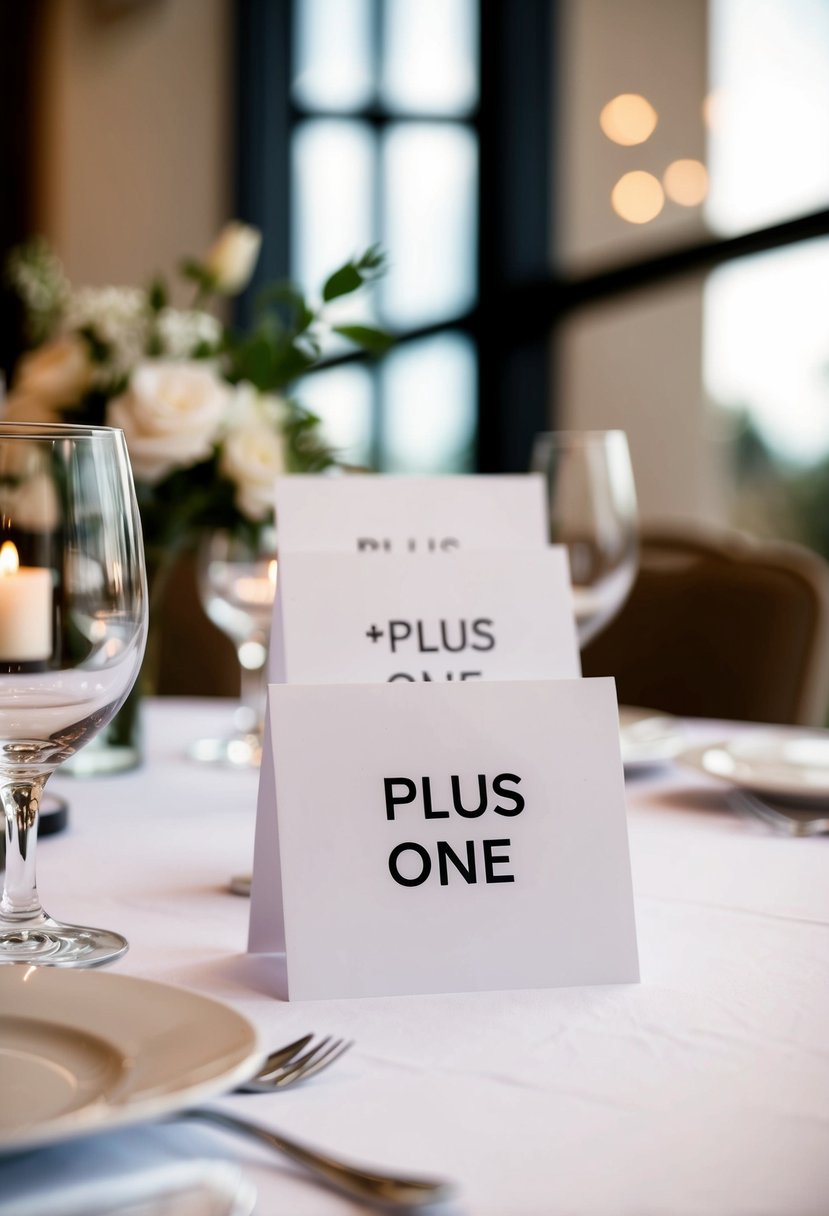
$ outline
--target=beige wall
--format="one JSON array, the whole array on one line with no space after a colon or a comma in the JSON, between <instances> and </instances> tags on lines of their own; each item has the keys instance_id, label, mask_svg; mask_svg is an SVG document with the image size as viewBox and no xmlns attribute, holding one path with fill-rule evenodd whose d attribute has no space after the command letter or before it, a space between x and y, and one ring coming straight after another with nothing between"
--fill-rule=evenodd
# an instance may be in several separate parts
<instances>
[{"instance_id":1,"label":"beige wall","mask_svg":"<svg viewBox=\"0 0 829 1216\"><path fill-rule=\"evenodd\" d=\"M49 0L44 38L41 121L40 226L61 254L71 279L78 284L145 283L154 273L171 271L183 255L201 253L229 215L231 203L231 95L232 45L231 0L134 0L130 3L103 3L99 0Z\"/></svg>"}]
</instances>

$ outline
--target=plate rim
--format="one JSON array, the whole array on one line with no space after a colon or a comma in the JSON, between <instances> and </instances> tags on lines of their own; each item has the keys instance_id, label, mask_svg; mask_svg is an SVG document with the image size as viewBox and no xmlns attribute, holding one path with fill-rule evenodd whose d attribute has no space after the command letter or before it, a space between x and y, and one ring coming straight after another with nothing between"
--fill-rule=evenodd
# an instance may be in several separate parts
<instances>
[{"instance_id":1,"label":"plate rim","mask_svg":"<svg viewBox=\"0 0 829 1216\"><path fill-rule=\"evenodd\" d=\"M0 1132L0 1157L150 1121L223 1094L251 1075L265 1054L259 1031L249 1018L234 1007L218 998L181 985L110 971L74 969L17 963L0 966L0 997L5 986L19 986L26 982L25 973L32 972L47 977L36 982L58 985L79 982L97 985L139 988L157 995L174 994L178 1002L183 997L203 1006L212 1007L236 1022L246 1041L246 1047L241 1058L193 1084L175 1084L175 1069L170 1078L173 1089L165 1088L163 1092L154 1091L143 1098L111 1104L104 1100L46 1120L36 1126L8 1133ZM61 1011L58 1003L51 1021L58 1025L70 1026L61 1020Z\"/></svg>"},{"instance_id":2,"label":"plate rim","mask_svg":"<svg viewBox=\"0 0 829 1216\"><path fill-rule=\"evenodd\" d=\"M829 797L829 767L827 773L826 785L820 788L795 785L785 781L776 781L772 778L752 781L711 771L703 762L704 753L718 748L727 752L732 745L744 737L738 735L695 744L681 752L675 759L678 763L728 787L783 798L794 798L800 801L821 801ZM768 736L821 734L815 730L799 730L789 727L782 727L776 731L772 728L762 732Z\"/></svg>"}]
</instances>

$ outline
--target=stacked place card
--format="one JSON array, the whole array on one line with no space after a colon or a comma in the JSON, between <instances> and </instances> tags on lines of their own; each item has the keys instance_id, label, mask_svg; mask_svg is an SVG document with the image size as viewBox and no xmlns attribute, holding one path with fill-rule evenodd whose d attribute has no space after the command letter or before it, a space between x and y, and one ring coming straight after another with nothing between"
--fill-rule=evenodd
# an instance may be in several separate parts
<instances>
[{"instance_id":1,"label":"stacked place card","mask_svg":"<svg viewBox=\"0 0 829 1216\"><path fill-rule=\"evenodd\" d=\"M581 681L565 551L546 545L541 481L533 477L468 478L284 478L277 491L280 557L267 730L260 780L249 949L284 952L291 998L606 982L638 979L615 696L612 681Z\"/></svg>"}]
</instances>

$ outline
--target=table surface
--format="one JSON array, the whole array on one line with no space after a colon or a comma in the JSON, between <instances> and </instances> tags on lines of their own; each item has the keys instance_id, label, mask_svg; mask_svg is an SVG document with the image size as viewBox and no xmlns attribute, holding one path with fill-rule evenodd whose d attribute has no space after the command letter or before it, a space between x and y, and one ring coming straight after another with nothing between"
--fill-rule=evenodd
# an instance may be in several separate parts
<instances>
[{"instance_id":1,"label":"table surface","mask_svg":"<svg viewBox=\"0 0 829 1216\"><path fill-rule=\"evenodd\" d=\"M38 875L43 904L58 917L118 929L132 945L118 972L187 986L226 1001L252 1019L266 1044L278 1046L310 1030L354 1038L356 1045L334 1068L302 1086L276 1095L229 1097L220 1104L349 1158L403 1171L443 1175L458 1182L458 1199L444 1211L485 1216L630 1216L704 1214L802 1216L829 1211L829 838L785 838L729 810L723 789L671 764L628 781L628 816L641 968L640 985L295 1003L275 999L272 960L246 955L248 901L228 893L228 878L251 868L257 775L203 768L184 758L188 741L229 728L233 707L222 701L156 701L146 708L147 763L136 773L113 778L54 780L53 787L71 801L70 830L39 844ZM309 1183L289 1166L241 1140L203 1128L172 1124L126 1130L0 1164L0 1212L12 1214L15 1193L33 1181L201 1156L235 1159L257 1186L262 1216L333 1216L362 1209ZM723 725L696 723L692 738L723 736Z\"/></svg>"}]
</instances>

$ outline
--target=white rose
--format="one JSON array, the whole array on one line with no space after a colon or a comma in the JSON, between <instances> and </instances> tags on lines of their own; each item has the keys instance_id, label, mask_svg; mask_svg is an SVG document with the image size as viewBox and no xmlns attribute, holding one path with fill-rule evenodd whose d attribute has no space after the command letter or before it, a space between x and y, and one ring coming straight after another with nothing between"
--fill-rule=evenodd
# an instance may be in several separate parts
<instances>
[{"instance_id":1,"label":"white rose","mask_svg":"<svg viewBox=\"0 0 829 1216\"><path fill-rule=\"evenodd\" d=\"M203 362L171 362L158 360L144 362L134 370L128 390L108 404L106 424L124 430L135 478L152 483L159 481L175 468L193 465L209 457L223 422L230 399L229 387Z\"/></svg>"},{"instance_id":2,"label":"white rose","mask_svg":"<svg viewBox=\"0 0 829 1216\"><path fill-rule=\"evenodd\" d=\"M261 232L256 228L233 220L225 226L206 256L204 265L213 277L216 290L229 295L235 294L243 289L250 280L259 254L262 238Z\"/></svg>"},{"instance_id":3,"label":"white rose","mask_svg":"<svg viewBox=\"0 0 829 1216\"><path fill-rule=\"evenodd\" d=\"M21 358L16 371L14 385L24 396L38 398L48 405L70 405L78 402L89 386L93 369L86 344L82 339L72 336L65 336L54 340L28 353Z\"/></svg>"},{"instance_id":4,"label":"white rose","mask_svg":"<svg viewBox=\"0 0 829 1216\"><path fill-rule=\"evenodd\" d=\"M260 420L230 430L222 445L219 467L221 473L236 486L235 501L240 511L250 519L258 521L267 518L274 506L274 488L276 478L286 472L285 444L282 435Z\"/></svg>"}]
</instances>

